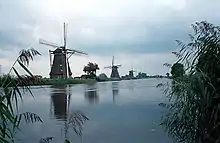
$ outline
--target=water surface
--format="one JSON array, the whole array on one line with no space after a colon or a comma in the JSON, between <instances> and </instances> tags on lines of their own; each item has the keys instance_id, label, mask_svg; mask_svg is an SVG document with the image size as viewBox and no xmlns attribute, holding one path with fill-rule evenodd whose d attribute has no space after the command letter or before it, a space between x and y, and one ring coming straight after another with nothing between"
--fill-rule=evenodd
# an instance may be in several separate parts
<instances>
[{"instance_id":1,"label":"water surface","mask_svg":"<svg viewBox=\"0 0 220 143\"><path fill-rule=\"evenodd\" d=\"M159 83L163 82L168 79L146 79L144 80L135 80L115 82L106 82L87 85L86 84L62 86L46 86L43 88L33 87L32 91L35 96L34 98L28 95L24 95L24 100L20 107L20 111L23 112L27 111L35 113L43 119L44 123L24 124L22 126L22 135L18 135L21 142L27 143L34 142L38 143L41 138L46 137L54 137L53 142L56 143L61 143L65 137L69 138L74 143L80 142L89 143L172 143L171 139L168 138L163 129L158 126L162 111L158 104L166 99L159 88L154 87ZM83 111L82 112L91 119L85 123L82 137L78 137L72 129L70 129L65 133L65 121L68 115L77 110Z\"/></svg>"}]
</instances>

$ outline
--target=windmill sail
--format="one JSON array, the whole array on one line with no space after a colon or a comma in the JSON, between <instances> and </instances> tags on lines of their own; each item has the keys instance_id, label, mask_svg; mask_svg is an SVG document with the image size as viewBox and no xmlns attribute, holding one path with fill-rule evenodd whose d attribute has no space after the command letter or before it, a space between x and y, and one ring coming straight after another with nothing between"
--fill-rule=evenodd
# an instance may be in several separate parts
<instances>
[{"instance_id":1,"label":"windmill sail","mask_svg":"<svg viewBox=\"0 0 220 143\"><path fill-rule=\"evenodd\" d=\"M66 28L67 29L65 22L64 24L64 51L66 48L66 42L67 32Z\"/></svg>"}]
</instances>

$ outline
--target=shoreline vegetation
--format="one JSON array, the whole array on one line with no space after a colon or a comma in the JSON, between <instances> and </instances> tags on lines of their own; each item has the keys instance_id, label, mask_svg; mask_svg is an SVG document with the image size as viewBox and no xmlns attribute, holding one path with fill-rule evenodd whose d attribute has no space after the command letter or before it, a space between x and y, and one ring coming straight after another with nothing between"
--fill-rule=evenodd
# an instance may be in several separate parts
<instances>
[{"instance_id":1,"label":"shoreline vegetation","mask_svg":"<svg viewBox=\"0 0 220 143\"><path fill-rule=\"evenodd\" d=\"M132 77L128 78L119 78L121 79L115 78L101 78L98 76L94 78L70 78L66 79L60 78L52 78L54 79L47 78L43 78L40 76L32 76L34 77L27 76L23 76L19 78L16 77L11 75L2 75L4 76L0 76L0 85L2 85L4 81L5 82L10 85L12 82L10 81L13 81L18 82L19 79L20 81L22 77L23 81L24 82L19 82L19 87L20 86L23 86L23 84L31 86L44 85L59 85L76 84L90 84L100 82L116 81L129 80L147 79L152 78L170 78L172 77L162 76L149 76L142 78Z\"/></svg>"},{"instance_id":2,"label":"shoreline vegetation","mask_svg":"<svg viewBox=\"0 0 220 143\"><path fill-rule=\"evenodd\" d=\"M201 21L191 25L193 30L189 35L189 41L184 42L177 40L177 44L180 46L180 50L172 53L177 56L177 62L172 65L171 72L173 79L171 83L165 83L161 85L164 92L170 101L164 104L160 104L165 111L160 124L165 130L169 136L173 138L174 142L191 143L219 143L220 141L220 94L220 26L216 26L205 21Z\"/></svg>"},{"instance_id":3,"label":"shoreline vegetation","mask_svg":"<svg viewBox=\"0 0 220 143\"><path fill-rule=\"evenodd\" d=\"M19 105L19 101L23 101L23 94L28 94L33 97L34 97L30 87L31 83L34 84L42 82L41 80L41 76L34 76L28 68L30 62L33 61L35 56L42 55L34 49L28 49L26 50L21 50L17 58L7 74L3 76L0 76L0 86L1 84L0 93L0 110L1 108L0 115L0 143L14 143L18 141L15 135L19 132L21 132L20 127L21 124L38 123L43 124L44 122L42 118L36 114L28 111L24 112L20 111ZM72 110L69 116L67 116L66 121L65 136L64 143L70 143L67 137L66 138L69 129L73 129L77 136L82 136L82 130L84 123L90 119L80 111L76 110ZM40 139L40 143L49 143L56 137L46 136L47 137ZM21 75L16 68L16 66L20 66L26 75Z\"/></svg>"}]
</instances>

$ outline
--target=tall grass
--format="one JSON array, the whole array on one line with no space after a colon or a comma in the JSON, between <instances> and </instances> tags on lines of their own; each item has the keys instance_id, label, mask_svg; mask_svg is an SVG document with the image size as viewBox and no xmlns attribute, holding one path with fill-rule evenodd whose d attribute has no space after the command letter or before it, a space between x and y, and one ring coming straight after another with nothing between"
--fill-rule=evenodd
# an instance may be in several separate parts
<instances>
[{"instance_id":1,"label":"tall grass","mask_svg":"<svg viewBox=\"0 0 220 143\"><path fill-rule=\"evenodd\" d=\"M181 48L179 52L175 52L179 62L185 65L187 74L180 78L174 78L172 84L168 86L165 86L165 91L166 95L170 98L170 103L165 106L167 113L162 117L162 121L161 125L163 126L170 136L172 136L176 142L197 143L219 143L220 141L220 97L219 93L220 89L220 81L219 83L220 75L220 28L209 23L205 21L201 21L203 22L198 22L192 25L193 29L193 33L190 36L190 42L187 44L182 43L184 42L176 41Z\"/></svg>"},{"instance_id":2,"label":"tall grass","mask_svg":"<svg viewBox=\"0 0 220 143\"><path fill-rule=\"evenodd\" d=\"M28 112L23 113L19 112L18 103L18 101L23 99L22 94L23 96L24 92L28 92L31 96L34 96L31 91L30 86L32 84L38 84L41 82L38 77L33 75L28 68L29 63L33 60L34 60L34 57L39 55L41 54L37 51L33 49L28 49L26 50L22 50L19 54L9 71L7 75L0 77L0 133L0 143L7 143L16 142L16 140L15 136L18 131L20 131L19 128L21 124L21 120L23 120L27 123L31 123L38 122L43 123L43 120L39 116L34 113ZM76 133L81 133L82 127L84 123L88 118L80 112L73 112L69 119L68 126L68 127L72 127ZM19 65L23 70L25 74L21 75L15 67L17 65ZM53 138L49 137L41 140L40 142L51 142ZM67 139L66 138L64 142L70 143L68 142L71 142ZM17 76L12 76L12 72L13 73Z\"/></svg>"},{"instance_id":3,"label":"tall grass","mask_svg":"<svg viewBox=\"0 0 220 143\"><path fill-rule=\"evenodd\" d=\"M41 118L35 114L33 113L28 112L24 113L20 113L18 107L18 100L22 100L22 96L23 92L29 92L31 96L33 94L32 93L28 85L26 85L27 81L25 77L29 77L30 79L34 79L34 77L28 69L27 66L28 66L30 61L34 59L35 55L36 56L41 54L37 51L33 49L30 49L26 50L22 50L17 58L13 64L13 65L6 76L4 78L0 78L1 82L0 93L0 142L15 142L15 138L14 137L19 128L22 119L23 119L27 122L43 122ZM19 65L23 69L26 74L25 76L21 76L14 66ZM16 79L11 76L12 71L16 75L18 80L14 80ZM18 85L23 85L19 88ZM13 105L15 104L16 106Z\"/></svg>"}]
</instances>

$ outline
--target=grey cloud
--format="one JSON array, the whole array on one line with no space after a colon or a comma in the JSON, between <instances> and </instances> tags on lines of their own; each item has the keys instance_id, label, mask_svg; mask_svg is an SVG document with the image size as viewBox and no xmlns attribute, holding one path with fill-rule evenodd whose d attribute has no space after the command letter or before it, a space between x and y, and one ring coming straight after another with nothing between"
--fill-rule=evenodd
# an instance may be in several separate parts
<instances>
[{"instance_id":1,"label":"grey cloud","mask_svg":"<svg viewBox=\"0 0 220 143\"><path fill-rule=\"evenodd\" d=\"M58 44L62 42L62 23L65 19L68 23L68 47L83 50L92 56L100 57L99 62L105 57L121 54L126 54L132 57L135 55L139 68L144 67L145 64L139 56L146 53L146 57L153 53L154 58L152 63L151 58L147 59L149 68L155 69L151 73L164 71L159 68L169 56L165 56L157 61L158 57L164 53L169 53L178 49L175 43L176 38L187 42L189 32L191 32L190 25L196 21L207 20L215 24L220 24L220 15L219 10L220 0L185 0L185 7L178 6L178 2L183 0L128 0L108 0L102 1L96 0L88 1L90 5L86 8L90 10L72 12L71 9L78 9L72 5L68 4L62 7L69 6L70 12L64 12L66 17L57 18L50 10L50 6L55 0L38 0L40 1L28 0L17 1L11 0L0 0L0 15L1 19L0 26L0 59L12 59L21 48L33 47L41 52L44 57L40 58L40 63L44 69L44 74L48 75L48 56L48 49L52 48L37 44L39 37ZM63 4L69 0L64 0ZM108 63L103 61L103 65ZM100 2L96 5L96 1ZM127 59L123 62L127 63ZM88 62L84 61L85 65ZM9 52L11 56L8 56ZM82 70L79 68L79 72ZM152 66L157 65L157 67Z\"/></svg>"},{"instance_id":2,"label":"grey cloud","mask_svg":"<svg viewBox=\"0 0 220 143\"><path fill-rule=\"evenodd\" d=\"M211 2L195 0L191 1L186 1L186 7L180 10L168 6L160 7L156 10L152 8L154 1L137 0L139 1L130 1L122 7L116 10L114 14L109 16L104 13L100 16L90 16L74 17L69 19L68 34L68 44L70 48L79 48L86 51L91 54L110 55L120 52L135 53L148 53L169 52L175 50L177 47L174 40L178 39L187 40L187 35L190 31L189 27L192 22L202 20L208 20L215 23L219 23L220 14L211 12L214 10L219 11L217 4L218 2L220 4L217 0L213 0ZM0 25L0 48L6 50L16 48L22 48L30 46L33 46L37 48L45 54L47 53L48 48L38 45L36 37L34 37L33 32L35 27L40 27L38 31L39 36L43 36L42 38L48 39L54 42L60 38L62 42L62 25L57 24L58 20L55 20L51 17L46 16L43 14L44 10L38 9L38 13L36 8L31 11L30 2L24 1L21 3L8 0L1 3L1 12L0 16L5 19ZM54 41L50 36L54 34L58 37ZM22 25L28 25L30 28L22 28ZM88 30L82 33L83 29ZM9 6L13 11L8 9Z\"/></svg>"}]
</instances>

